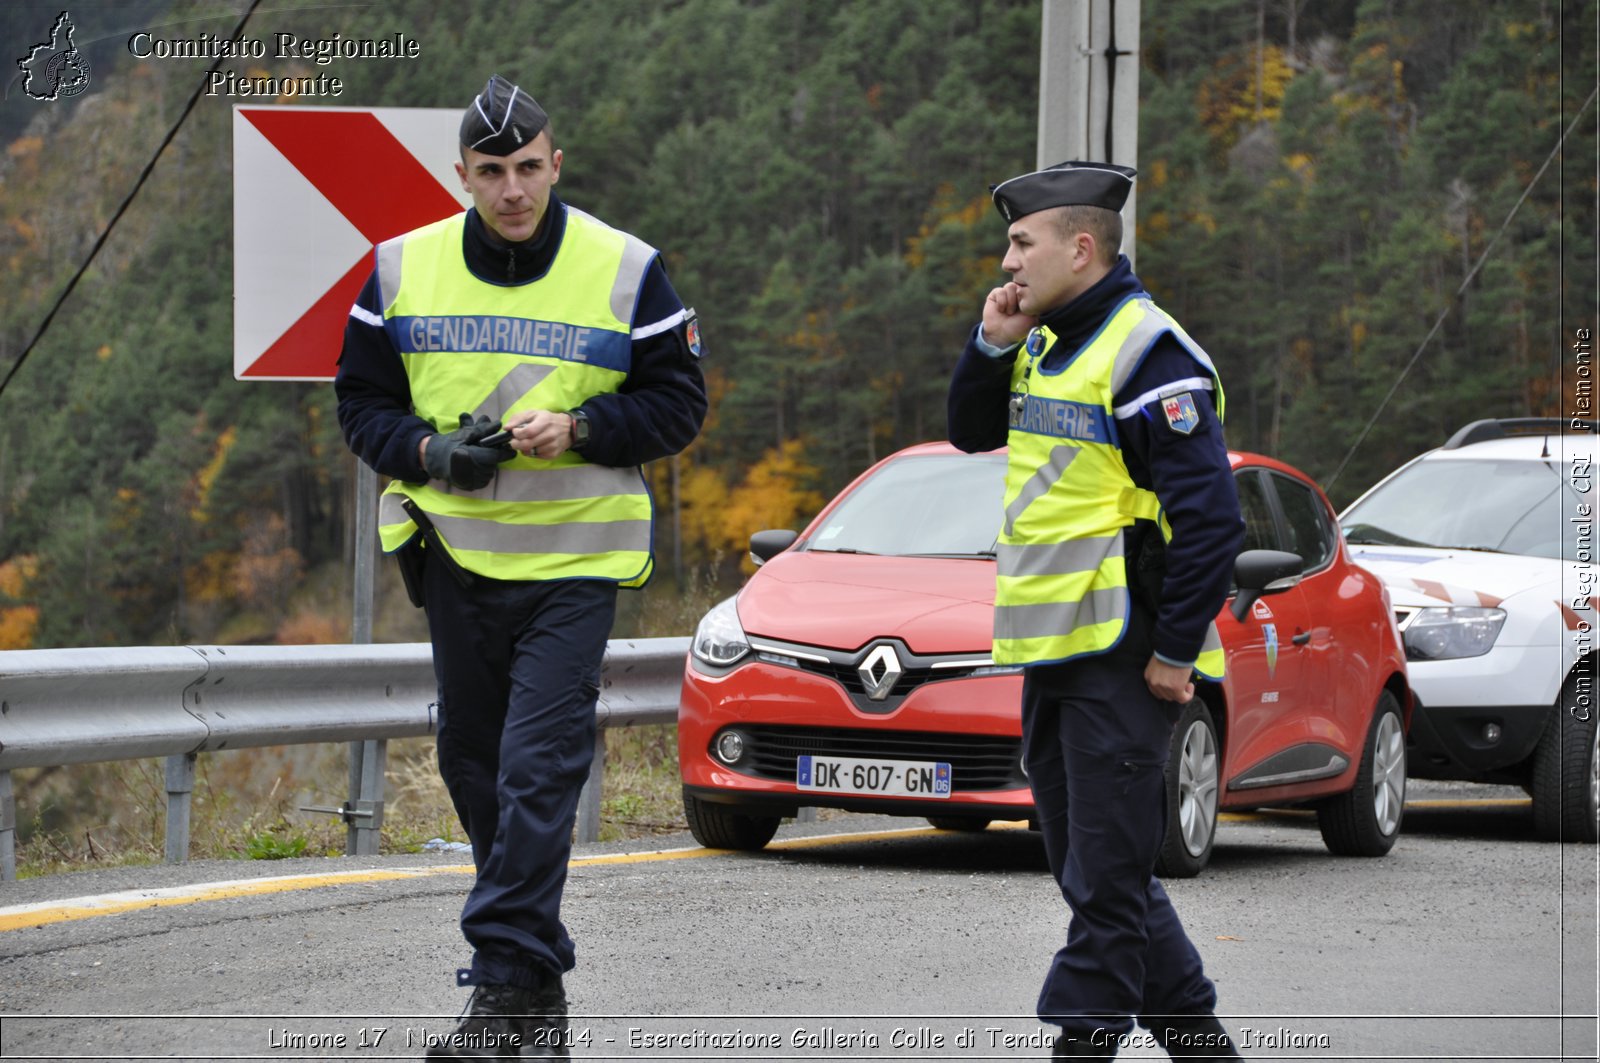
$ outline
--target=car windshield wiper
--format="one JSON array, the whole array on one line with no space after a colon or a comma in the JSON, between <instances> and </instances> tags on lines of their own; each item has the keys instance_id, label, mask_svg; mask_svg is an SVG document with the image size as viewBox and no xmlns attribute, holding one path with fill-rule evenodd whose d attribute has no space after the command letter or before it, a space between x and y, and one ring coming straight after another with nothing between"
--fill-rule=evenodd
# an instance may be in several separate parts
<instances>
[{"instance_id":1,"label":"car windshield wiper","mask_svg":"<svg viewBox=\"0 0 1600 1063\"><path fill-rule=\"evenodd\" d=\"M1346 541L1353 545L1388 545L1423 548L1441 548L1434 544L1408 538L1371 525L1357 524L1345 531Z\"/></svg>"},{"instance_id":2,"label":"car windshield wiper","mask_svg":"<svg viewBox=\"0 0 1600 1063\"><path fill-rule=\"evenodd\" d=\"M870 556L882 556L875 552L849 548L812 547L809 552L824 552Z\"/></svg>"},{"instance_id":3,"label":"car windshield wiper","mask_svg":"<svg viewBox=\"0 0 1600 1063\"><path fill-rule=\"evenodd\" d=\"M995 558L996 554L992 551L923 552L903 554L898 556L922 558L972 559L992 560Z\"/></svg>"}]
</instances>

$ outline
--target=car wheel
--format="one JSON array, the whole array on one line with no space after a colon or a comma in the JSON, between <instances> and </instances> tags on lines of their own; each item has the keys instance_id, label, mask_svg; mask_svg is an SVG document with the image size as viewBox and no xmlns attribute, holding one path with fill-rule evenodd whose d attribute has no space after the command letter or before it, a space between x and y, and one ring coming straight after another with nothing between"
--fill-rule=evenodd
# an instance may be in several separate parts
<instances>
[{"instance_id":1,"label":"car wheel","mask_svg":"<svg viewBox=\"0 0 1600 1063\"><path fill-rule=\"evenodd\" d=\"M956 815L927 816L928 823L935 828L943 830L970 832L980 832L986 829L991 821L989 818L961 816Z\"/></svg>"},{"instance_id":2,"label":"car wheel","mask_svg":"<svg viewBox=\"0 0 1600 1063\"><path fill-rule=\"evenodd\" d=\"M1537 835L1546 840L1595 843L1600 832L1600 732L1591 706L1579 704L1576 682L1569 678L1535 752L1532 782L1533 811Z\"/></svg>"},{"instance_id":3,"label":"car wheel","mask_svg":"<svg viewBox=\"0 0 1600 1063\"><path fill-rule=\"evenodd\" d=\"M703 800L685 792L683 799L687 822L694 839L707 848L751 851L760 850L770 841L777 831L781 817L740 814L731 807Z\"/></svg>"},{"instance_id":4,"label":"car wheel","mask_svg":"<svg viewBox=\"0 0 1600 1063\"><path fill-rule=\"evenodd\" d=\"M1181 878L1197 876L1209 862L1215 838L1220 771L1216 733L1210 712L1204 702L1196 698L1183 707L1176 724L1165 772L1167 796L1167 823L1166 836L1156 861L1155 874L1165 878Z\"/></svg>"},{"instance_id":5,"label":"car wheel","mask_svg":"<svg viewBox=\"0 0 1600 1063\"><path fill-rule=\"evenodd\" d=\"M1325 800L1317 806L1319 826L1327 848L1336 855L1379 857L1390 851L1401 829L1406 789L1406 742L1401 714L1395 696L1387 690L1379 698L1369 728L1354 786L1347 792Z\"/></svg>"}]
</instances>

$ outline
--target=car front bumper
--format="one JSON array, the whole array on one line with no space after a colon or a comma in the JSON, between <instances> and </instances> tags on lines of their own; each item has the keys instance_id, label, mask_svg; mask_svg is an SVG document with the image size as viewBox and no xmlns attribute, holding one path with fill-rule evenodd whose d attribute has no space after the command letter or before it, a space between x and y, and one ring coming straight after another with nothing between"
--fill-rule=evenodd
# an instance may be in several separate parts
<instances>
[{"instance_id":1,"label":"car front bumper","mask_svg":"<svg viewBox=\"0 0 1600 1063\"><path fill-rule=\"evenodd\" d=\"M773 814L791 814L801 806L904 815L1018 819L1031 817L1034 803L1020 764L1020 674L957 678L925 683L883 715L861 710L838 682L812 672L756 661L717 676L687 666L679 707L679 755L685 791L701 800ZM951 764L951 794L945 799L802 790L795 780L795 757L807 755ZM725 764L712 753L713 742L727 728L738 728L746 739L747 755L734 765Z\"/></svg>"},{"instance_id":2,"label":"car front bumper","mask_svg":"<svg viewBox=\"0 0 1600 1063\"><path fill-rule=\"evenodd\" d=\"M1550 705L1502 706L1498 705L1434 706L1418 695L1408 734L1408 774L1416 778L1469 781L1522 783L1526 781L1527 763L1547 725L1552 709Z\"/></svg>"}]
</instances>

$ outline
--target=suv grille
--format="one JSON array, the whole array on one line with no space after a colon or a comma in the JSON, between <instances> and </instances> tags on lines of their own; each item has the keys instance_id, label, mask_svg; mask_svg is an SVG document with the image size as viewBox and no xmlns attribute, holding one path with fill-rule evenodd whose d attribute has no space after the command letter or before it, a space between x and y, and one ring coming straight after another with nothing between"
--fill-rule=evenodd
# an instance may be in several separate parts
<instances>
[{"instance_id":1,"label":"suv grille","mask_svg":"<svg viewBox=\"0 0 1600 1063\"><path fill-rule=\"evenodd\" d=\"M746 737L747 760L739 769L760 777L790 782L796 779L797 757L802 754L856 758L943 762L951 764L953 790L966 792L1016 789L1028 785L1020 769L1021 738L1003 736L770 725L744 725L737 728Z\"/></svg>"}]
</instances>

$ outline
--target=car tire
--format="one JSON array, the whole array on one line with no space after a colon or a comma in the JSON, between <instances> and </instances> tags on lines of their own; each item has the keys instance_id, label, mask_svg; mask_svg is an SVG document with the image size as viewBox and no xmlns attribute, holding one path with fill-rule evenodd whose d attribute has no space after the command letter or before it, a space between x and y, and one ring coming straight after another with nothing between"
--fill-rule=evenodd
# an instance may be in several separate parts
<instances>
[{"instance_id":1,"label":"car tire","mask_svg":"<svg viewBox=\"0 0 1600 1063\"><path fill-rule=\"evenodd\" d=\"M698 843L708 848L748 851L761 850L774 837L782 817L744 814L734 811L732 807L703 800L686 792L683 797L686 818L691 833Z\"/></svg>"},{"instance_id":2,"label":"car tire","mask_svg":"<svg viewBox=\"0 0 1600 1063\"><path fill-rule=\"evenodd\" d=\"M1329 852L1343 856L1379 857L1390 851L1401 830L1406 788L1406 741L1402 716L1395 696L1386 689L1378 699L1364 744L1355 782L1351 790L1320 802L1317 807L1319 828Z\"/></svg>"},{"instance_id":3,"label":"car tire","mask_svg":"<svg viewBox=\"0 0 1600 1063\"><path fill-rule=\"evenodd\" d=\"M991 821L989 818L953 815L927 816L928 823L935 828L943 830L967 832L980 832L986 830Z\"/></svg>"},{"instance_id":4,"label":"car tire","mask_svg":"<svg viewBox=\"0 0 1600 1063\"><path fill-rule=\"evenodd\" d=\"M1566 683L1534 754L1531 792L1536 833L1543 840L1595 843L1600 835L1600 735L1592 705L1580 705L1574 676ZM1583 712L1589 719L1579 719L1577 712Z\"/></svg>"},{"instance_id":5,"label":"car tire","mask_svg":"<svg viewBox=\"0 0 1600 1063\"><path fill-rule=\"evenodd\" d=\"M1167 809L1166 835L1156 860L1155 873L1162 878L1185 878L1197 876L1209 863L1215 839L1220 778L1220 759L1215 727L1209 710L1203 701L1196 697L1184 706L1175 725L1165 772Z\"/></svg>"}]
</instances>

